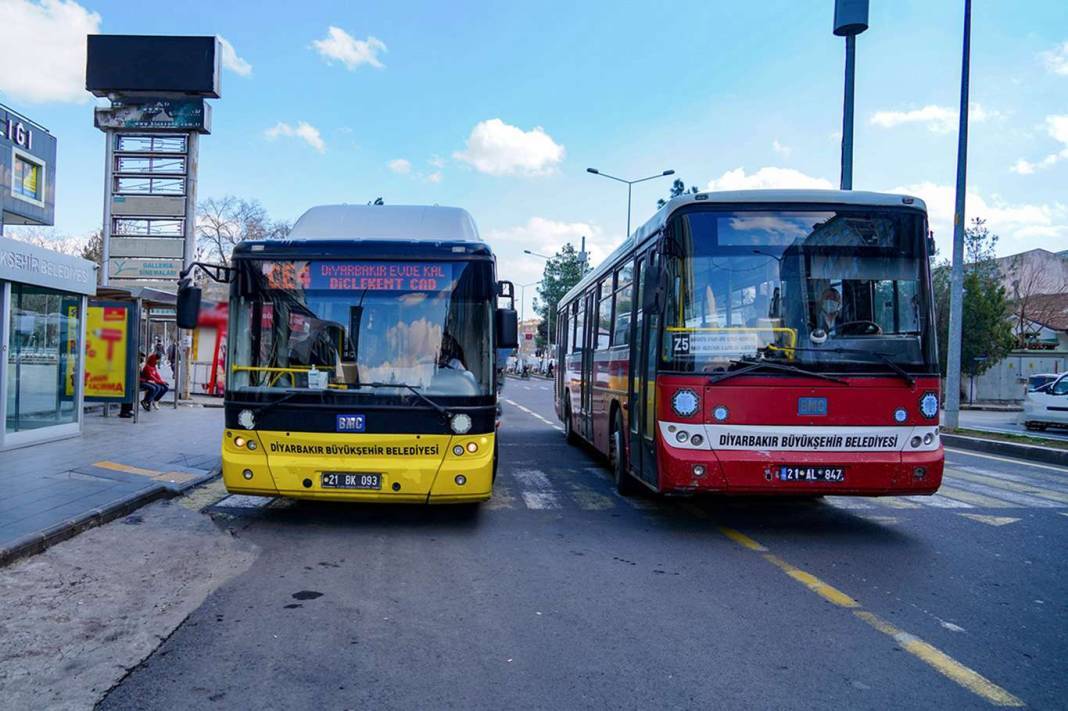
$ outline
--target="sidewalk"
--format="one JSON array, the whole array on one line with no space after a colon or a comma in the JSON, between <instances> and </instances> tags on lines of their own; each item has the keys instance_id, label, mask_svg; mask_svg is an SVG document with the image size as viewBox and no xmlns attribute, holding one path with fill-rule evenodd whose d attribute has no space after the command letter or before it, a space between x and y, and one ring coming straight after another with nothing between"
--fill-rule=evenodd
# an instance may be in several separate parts
<instances>
[{"instance_id":1,"label":"sidewalk","mask_svg":"<svg viewBox=\"0 0 1068 711\"><path fill-rule=\"evenodd\" d=\"M141 413L140 422L86 412L80 437L0 453L0 567L16 558L34 553L91 527L123 515L157 498L173 496L214 476L218 472L220 439L223 426L222 409L185 406Z\"/></svg>"}]
</instances>

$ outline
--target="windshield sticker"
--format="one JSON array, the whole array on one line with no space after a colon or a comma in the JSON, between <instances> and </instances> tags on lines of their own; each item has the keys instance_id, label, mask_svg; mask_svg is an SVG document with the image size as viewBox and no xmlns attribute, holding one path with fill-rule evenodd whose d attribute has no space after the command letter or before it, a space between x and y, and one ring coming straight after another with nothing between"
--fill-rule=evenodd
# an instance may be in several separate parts
<instances>
[{"instance_id":1,"label":"windshield sticker","mask_svg":"<svg viewBox=\"0 0 1068 711\"><path fill-rule=\"evenodd\" d=\"M312 261L310 272L310 289L350 291L441 291L453 289L453 265L449 263L431 262L364 262Z\"/></svg>"},{"instance_id":2,"label":"windshield sticker","mask_svg":"<svg viewBox=\"0 0 1068 711\"><path fill-rule=\"evenodd\" d=\"M708 356L721 355L725 356L756 352L759 346L758 334L754 332L716 332L712 333L690 332L675 332L671 334L672 353L677 356L695 355Z\"/></svg>"}]
</instances>

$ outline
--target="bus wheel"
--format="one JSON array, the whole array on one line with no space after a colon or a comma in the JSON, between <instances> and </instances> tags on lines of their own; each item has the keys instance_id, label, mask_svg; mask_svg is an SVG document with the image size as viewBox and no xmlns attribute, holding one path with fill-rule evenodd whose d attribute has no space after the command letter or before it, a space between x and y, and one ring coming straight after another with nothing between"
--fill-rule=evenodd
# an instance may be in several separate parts
<instances>
[{"instance_id":1,"label":"bus wheel","mask_svg":"<svg viewBox=\"0 0 1068 711\"><path fill-rule=\"evenodd\" d=\"M570 404L569 403L565 409L565 424L566 440L569 445L579 445L579 438L573 427L573 421Z\"/></svg>"},{"instance_id":2,"label":"bus wheel","mask_svg":"<svg viewBox=\"0 0 1068 711\"><path fill-rule=\"evenodd\" d=\"M635 496L642 493L642 487L635 480L630 473L627 466L625 448L623 444L624 432L620 415L618 409L614 414L609 446L609 459L618 493L623 496Z\"/></svg>"}]
</instances>

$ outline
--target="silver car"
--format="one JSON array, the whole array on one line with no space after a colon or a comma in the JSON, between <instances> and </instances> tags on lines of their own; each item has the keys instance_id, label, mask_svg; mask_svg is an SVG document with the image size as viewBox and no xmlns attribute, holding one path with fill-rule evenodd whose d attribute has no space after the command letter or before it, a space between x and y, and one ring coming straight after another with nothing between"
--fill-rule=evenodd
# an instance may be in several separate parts
<instances>
[{"instance_id":1,"label":"silver car","mask_svg":"<svg viewBox=\"0 0 1068 711\"><path fill-rule=\"evenodd\" d=\"M1053 381L1040 386L1033 390L1029 387L1023 405L1023 410L1018 420L1029 430L1045 430L1047 426L1063 426L1068 427L1068 373L1057 376Z\"/></svg>"}]
</instances>

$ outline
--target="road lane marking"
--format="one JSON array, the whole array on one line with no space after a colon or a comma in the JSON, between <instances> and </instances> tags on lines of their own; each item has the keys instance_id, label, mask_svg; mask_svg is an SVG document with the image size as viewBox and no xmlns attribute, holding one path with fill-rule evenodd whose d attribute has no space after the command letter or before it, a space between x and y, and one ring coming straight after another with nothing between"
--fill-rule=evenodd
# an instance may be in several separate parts
<instances>
[{"instance_id":1,"label":"road lane marking","mask_svg":"<svg viewBox=\"0 0 1068 711\"><path fill-rule=\"evenodd\" d=\"M939 490L941 495L952 499L970 504L974 506L990 508L1018 508L1018 506L1007 501L967 491L943 484Z\"/></svg>"},{"instance_id":2,"label":"road lane marking","mask_svg":"<svg viewBox=\"0 0 1068 711\"><path fill-rule=\"evenodd\" d=\"M540 492L523 491L521 494L525 504L529 509L538 510L555 509L560 508L558 500L553 492Z\"/></svg>"},{"instance_id":3,"label":"road lane marking","mask_svg":"<svg viewBox=\"0 0 1068 711\"><path fill-rule=\"evenodd\" d=\"M892 638L904 649L943 675L994 705L1009 707L1021 707L1025 705L1023 701L968 667L958 662L928 643L892 625L872 613L856 609L853 614L880 632Z\"/></svg>"},{"instance_id":4,"label":"road lane marking","mask_svg":"<svg viewBox=\"0 0 1068 711\"><path fill-rule=\"evenodd\" d=\"M719 531L726 537L744 547L750 550L760 552L766 552L768 549L751 538L736 530L726 527L719 527ZM704 516L704 512L699 512Z\"/></svg>"},{"instance_id":5,"label":"road lane marking","mask_svg":"<svg viewBox=\"0 0 1068 711\"><path fill-rule=\"evenodd\" d=\"M1052 470L1064 474L1068 475L1068 469L1051 465L1041 464L1019 459L1014 459L987 454L979 453L967 450L963 450L946 447L944 451L957 453L967 456L971 456L995 460L1013 464L1019 466L1033 467Z\"/></svg>"},{"instance_id":6,"label":"road lane marking","mask_svg":"<svg viewBox=\"0 0 1068 711\"><path fill-rule=\"evenodd\" d=\"M875 507L871 504L855 500L850 497L829 496L824 499L827 504L840 509L849 510L869 510Z\"/></svg>"},{"instance_id":7,"label":"road lane marking","mask_svg":"<svg viewBox=\"0 0 1068 711\"><path fill-rule=\"evenodd\" d=\"M975 514L967 513L959 513L957 515L979 522L998 527L1017 522L1022 519L1017 518Z\"/></svg>"},{"instance_id":8,"label":"road lane marking","mask_svg":"<svg viewBox=\"0 0 1068 711\"><path fill-rule=\"evenodd\" d=\"M1003 479L993 476L963 472L959 470L953 470L952 477L1011 491L1033 495L1042 498L1068 504L1068 494L1034 485Z\"/></svg>"},{"instance_id":9,"label":"road lane marking","mask_svg":"<svg viewBox=\"0 0 1068 711\"><path fill-rule=\"evenodd\" d=\"M924 506L928 506L938 508L973 508L971 504L953 500L937 494L925 496L910 496L904 497L906 500L918 503Z\"/></svg>"},{"instance_id":10,"label":"road lane marking","mask_svg":"<svg viewBox=\"0 0 1068 711\"><path fill-rule=\"evenodd\" d=\"M554 488L545 473L537 469L518 469L513 472L513 476L522 484L527 488L540 490L544 489L546 490Z\"/></svg>"},{"instance_id":11,"label":"road lane marking","mask_svg":"<svg viewBox=\"0 0 1068 711\"><path fill-rule=\"evenodd\" d=\"M854 615L878 631L890 637L908 652L954 682L994 705L1016 707L1025 706L1023 701L970 668L962 664L927 642L894 626L872 613L862 609L859 602L847 594L805 571L799 569L773 554L765 552L762 557L785 572L791 577L828 601L838 606L851 609ZM763 546L745 535L730 529L721 527L720 531L739 544L751 550L768 550ZM728 535L728 531L737 534L742 540Z\"/></svg>"},{"instance_id":12,"label":"road lane marking","mask_svg":"<svg viewBox=\"0 0 1068 711\"><path fill-rule=\"evenodd\" d=\"M795 567L778 557L770 553L764 553L764 558L784 571L792 578L801 583L826 600L841 607L850 608L856 608L860 607L859 603L848 595L811 574Z\"/></svg>"},{"instance_id":13,"label":"road lane marking","mask_svg":"<svg viewBox=\"0 0 1068 711\"><path fill-rule=\"evenodd\" d=\"M1040 508L1055 508L1062 507L1064 503L1059 503L1023 493L1017 493L1008 489L976 482L958 476L948 476L954 487L967 491L992 497L1015 503L1023 507Z\"/></svg>"},{"instance_id":14,"label":"road lane marking","mask_svg":"<svg viewBox=\"0 0 1068 711\"><path fill-rule=\"evenodd\" d=\"M923 507L919 504L901 497L889 496L884 497L878 497L877 503L885 505L892 508L903 509L917 509Z\"/></svg>"}]
</instances>

